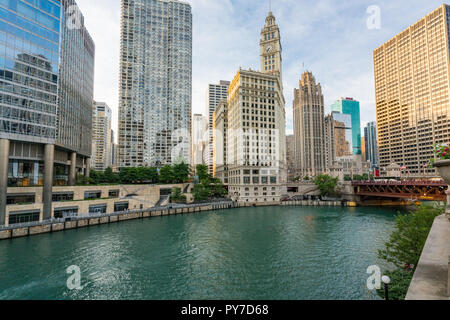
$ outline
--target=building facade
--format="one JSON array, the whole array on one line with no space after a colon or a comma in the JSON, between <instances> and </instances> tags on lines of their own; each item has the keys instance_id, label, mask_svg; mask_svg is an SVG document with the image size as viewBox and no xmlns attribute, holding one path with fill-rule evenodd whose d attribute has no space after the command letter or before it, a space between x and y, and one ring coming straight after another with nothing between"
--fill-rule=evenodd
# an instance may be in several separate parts
<instances>
[{"instance_id":1,"label":"building facade","mask_svg":"<svg viewBox=\"0 0 450 320\"><path fill-rule=\"evenodd\" d=\"M364 130L365 134L364 143L365 141L365 160L370 162L372 166L372 168L379 169L378 150L377 133L377 129L376 122L371 122L369 123L368 123Z\"/></svg>"},{"instance_id":2,"label":"building facade","mask_svg":"<svg viewBox=\"0 0 450 320\"><path fill-rule=\"evenodd\" d=\"M315 78L311 72L305 72L299 82L299 88L294 90L293 112L294 116L294 147L296 167L297 174L303 177L310 176L315 176L322 173L326 170L325 157L325 129L324 106L324 98L322 92L321 84L316 82Z\"/></svg>"},{"instance_id":3,"label":"building facade","mask_svg":"<svg viewBox=\"0 0 450 320\"><path fill-rule=\"evenodd\" d=\"M296 178L298 178L294 175L296 174L295 169L295 163L294 142L294 135L286 135L286 159L287 173L288 181L292 181Z\"/></svg>"},{"instance_id":4,"label":"building facade","mask_svg":"<svg viewBox=\"0 0 450 320\"><path fill-rule=\"evenodd\" d=\"M112 166L112 157L113 153L112 149L113 143L113 134L111 129L112 115L112 111L106 103L102 102L94 102L93 111L93 121L92 144L91 169L92 168L99 171L103 171L107 168Z\"/></svg>"},{"instance_id":5,"label":"building facade","mask_svg":"<svg viewBox=\"0 0 450 320\"><path fill-rule=\"evenodd\" d=\"M433 154L433 144L450 143L450 66L449 53L450 7L444 4L373 51L374 67L378 134L379 162L380 168L385 168L394 163L406 168L412 174L421 174L424 167L427 172L433 173L434 169L427 169L426 165Z\"/></svg>"},{"instance_id":6,"label":"building facade","mask_svg":"<svg viewBox=\"0 0 450 320\"><path fill-rule=\"evenodd\" d=\"M209 84L207 92L206 105L206 114L208 118L208 135L209 137L206 149L207 156L205 160L205 164L208 165L209 173L213 174L213 152L214 147L213 142L213 137L214 133L213 130L214 112L222 100L227 100L227 96L228 88L231 82L222 80L217 84Z\"/></svg>"},{"instance_id":7,"label":"building facade","mask_svg":"<svg viewBox=\"0 0 450 320\"><path fill-rule=\"evenodd\" d=\"M228 105L226 100L222 100L216 109L213 114L214 121L213 122L213 176L221 180L224 184L228 184L228 168L227 164L228 144Z\"/></svg>"},{"instance_id":8,"label":"building facade","mask_svg":"<svg viewBox=\"0 0 450 320\"><path fill-rule=\"evenodd\" d=\"M337 101L331 106L331 111L350 115L351 117L352 136L353 146L352 145L354 155L362 155L361 142L362 137L361 132L360 109L360 103L352 98L342 98Z\"/></svg>"},{"instance_id":9,"label":"building facade","mask_svg":"<svg viewBox=\"0 0 450 320\"><path fill-rule=\"evenodd\" d=\"M208 125L207 118L201 114L194 114L192 124L192 158L191 162L193 167L197 165L204 164L203 158L204 152L205 147L209 137L208 136L207 127Z\"/></svg>"},{"instance_id":10,"label":"building facade","mask_svg":"<svg viewBox=\"0 0 450 320\"><path fill-rule=\"evenodd\" d=\"M287 193L286 187L287 177L286 171L285 102L283 93L280 31L271 12L268 13L265 25L261 32L260 48L262 72L257 71L240 69L232 81L228 90L228 115L227 154L229 195L233 200L248 204L257 203L266 204L280 201L283 195Z\"/></svg>"},{"instance_id":11,"label":"building facade","mask_svg":"<svg viewBox=\"0 0 450 320\"><path fill-rule=\"evenodd\" d=\"M335 164L335 162L343 158L347 158L353 156L353 144L352 137L353 139L352 120L351 115L337 112L333 112L325 117L325 157L327 168L329 168Z\"/></svg>"},{"instance_id":12,"label":"building facade","mask_svg":"<svg viewBox=\"0 0 450 320\"><path fill-rule=\"evenodd\" d=\"M75 185L77 173L89 174L91 147L92 108L95 46L84 25L84 19L75 2L67 0L59 1L46 0L38 1L18 0L18 1L0 1L0 225L6 224L7 187L27 187L34 186L42 188L42 215L44 219L50 219L52 212L52 185ZM29 215L27 212L15 212L11 215L16 220ZM71 14L76 14L76 24L71 23Z\"/></svg>"},{"instance_id":13,"label":"building facade","mask_svg":"<svg viewBox=\"0 0 450 320\"><path fill-rule=\"evenodd\" d=\"M191 125L192 77L192 17L191 6L185 2L174 0L122 0L121 35L121 59L120 68L118 154L119 167L153 166L160 167L182 160L186 163L191 162Z\"/></svg>"}]
</instances>

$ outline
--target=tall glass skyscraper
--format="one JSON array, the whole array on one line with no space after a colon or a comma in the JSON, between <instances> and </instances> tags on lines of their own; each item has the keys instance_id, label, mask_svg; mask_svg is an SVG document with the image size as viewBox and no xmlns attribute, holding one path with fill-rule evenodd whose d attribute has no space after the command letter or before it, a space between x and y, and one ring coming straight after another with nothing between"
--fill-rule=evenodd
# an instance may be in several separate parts
<instances>
[{"instance_id":1,"label":"tall glass skyscraper","mask_svg":"<svg viewBox=\"0 0 450 320\"><path fill-rule=\"evenodd\" d=\"M365 145L366 159L371 162L372 167L375 168L379 168L378 151L377 133L377 129L376 122L371 122L367 124L367 125L364 129L365 141Z\"/></svg>"},{"instance_id":2,"label":"tall glass skyscraper","mask_svg":"<svg viewBox=\"0 0 450 320\"><path fill-rule=\"evenodd\" d=\"M353 137L352 135L353 147L353 155L362 155L361 140L362 137L361 132L360 107L360 103L352 98L342 98L337 101L331 106L331 111L351 115L352 124L352 129Z\"/></svg>"},{"instance_id":3,"label":"tall glass skyscraper","mask_svg":"<svg viewBox=\"0 0 450 320\"><path fill-rule=\"evenodd\" d=\"M6 211L7 187L43 186L42 209L37 216L42 215L45 220L52 216L52 184L67 184L74 185L76 173L89 170L88 160L91 152L91 134L93 87L94 44L84 25L82 16L73 0L0 0L0 225L15 214ZM16 213L23 216L28 213Z\"/></svg>"},{"instance_id":4,"label":"tall glass skyscraper","mask_svg":"<svg viewBox=\"0 0 450 320\"><path fill-rule=\"evenodd\" d=\"M183 160L189 164L191 159L191 111L192 89L192 16L191 7L188 3L175 0L122 0L121 51L121 70L119 102L119 138L118 155L119 167L150 166L161 166Z\"/></svg>"}]
</instances>

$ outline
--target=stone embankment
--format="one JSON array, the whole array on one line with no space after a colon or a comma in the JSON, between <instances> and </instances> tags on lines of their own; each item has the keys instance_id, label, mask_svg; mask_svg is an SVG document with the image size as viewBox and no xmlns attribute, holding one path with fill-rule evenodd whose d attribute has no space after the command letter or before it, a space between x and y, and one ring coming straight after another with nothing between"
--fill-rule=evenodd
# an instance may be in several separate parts
<instances>
[{"instance_id":1,"label":"stone embankment","mask_svg":"<svg viewBox=\"0 0 450 320\"><path fill-rule=\"evenodd\" d=\"M217 202L219 203L186 205L181 206L153 208L144 210L108 214L78 217L73 217L69 218L15 225L7 227L0 227L0 240L22 237L46 233L55 232L91 226L131 220L182 214L187 214L206 211L229 209L240 207L239 203L229 202Z\"/></svg>"}]
</instances>

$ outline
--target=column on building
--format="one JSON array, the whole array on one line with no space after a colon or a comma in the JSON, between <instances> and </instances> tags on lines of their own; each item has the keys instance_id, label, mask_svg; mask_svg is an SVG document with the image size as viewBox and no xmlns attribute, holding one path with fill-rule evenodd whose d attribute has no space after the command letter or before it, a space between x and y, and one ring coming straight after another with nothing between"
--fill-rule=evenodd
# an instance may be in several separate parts
<instances>
[{"instance_id":1,"label":"column on building","mask_svg":"<svg viewBox=\"0 0 450 320\"><path fill-rule=\"evenodd\" d=\"M53 179L54 157L54 144L46 144L44 151L44 180L42 201L43 203L43 220L51 219L52 215L52 195Z\"/></svg>"},{"instance_id":2,"label":"column on building","mask_svg":"<svg viewBox=\"0 0 450 320\"><path fill-rule=\"evenodd\" d=\"M10 145L10 141L7 139L0 139L0 225L6 225L6 213L7 197L8 175L9 151Z\"/></svg>"}]
</instances>

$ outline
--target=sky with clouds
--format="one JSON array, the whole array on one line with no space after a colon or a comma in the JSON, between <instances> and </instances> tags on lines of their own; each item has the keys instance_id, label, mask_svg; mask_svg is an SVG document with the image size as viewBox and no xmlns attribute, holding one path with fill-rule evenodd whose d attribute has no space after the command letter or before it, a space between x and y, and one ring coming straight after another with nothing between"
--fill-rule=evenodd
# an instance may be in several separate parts
<instances>
[{"instance_id":1,"label":"sky with clouds","mask_svg":"<svg viewBox=\"0 0 450 320\"><path fill-rule=\"evenodd\" d=\"M376 119L372 52L376 48L442 4L440 0L272 0L272 8L281 32L283 51L283 78L286 102L287 133L292 133L292 110L293 90L297 86L305 63L305 69L313 72L317 81L322 84L327 113L331 104L340 97L352 97L360 101L362 126ZM223 80L231 80L240 66L246 68L259 69L259 46L260 32L269 8L269 0L186 0L192 5L193 17L193 97L192 108L194 113L205 113L207 84ZM96 44L95 88L94 100L106 102L113 109L113 130L117 132L120 39L120 0L76 0L85 18L85 23ZM370 14L366 10L373 5L380 7L381 29L369 29L366 24Z\"/></svg>"}]
</instances>

